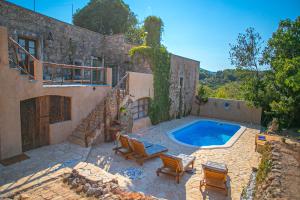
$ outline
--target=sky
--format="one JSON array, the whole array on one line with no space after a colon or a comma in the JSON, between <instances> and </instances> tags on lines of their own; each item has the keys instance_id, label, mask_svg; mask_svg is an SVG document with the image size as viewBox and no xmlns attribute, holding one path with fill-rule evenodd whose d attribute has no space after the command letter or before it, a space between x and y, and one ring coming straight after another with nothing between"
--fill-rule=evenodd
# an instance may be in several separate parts
<instances>
[{"instance_id":1,"label":"sky","mask_svg":"<svg viewBox=\"0 0 300 200\"><path fill-rule=\"evenodd\" d=\"M280 20L288 18L294 20L300 15L300 0L207 0L124 0L136 15L141 23L148 15L155 15L161 17L164 23L163 43L170 52L179 55L200 61L200 67L212 71L234 68L230 63L229 54L229 43L235 43L238 34L245 32L246 28L253 27L262 37L265 42L269 39L276 30ZM74 11L86 5L89 0L35 0L35 10L38 12L65 22L72 23L72 4ZM29 9L33 10L34 6L34 0L8 0L11 2Z\"/></svg>"}]
</instances>

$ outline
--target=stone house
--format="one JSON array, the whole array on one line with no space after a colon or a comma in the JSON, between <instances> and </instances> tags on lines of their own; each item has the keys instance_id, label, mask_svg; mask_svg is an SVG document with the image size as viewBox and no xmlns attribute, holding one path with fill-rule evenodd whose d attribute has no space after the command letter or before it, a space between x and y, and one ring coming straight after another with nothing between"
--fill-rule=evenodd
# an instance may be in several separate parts
<instances>
[{"instance_id":1,"label":"stone house","mask_svg":"<svg viewBox=\"0 0 300 200\"><path fill-rule=\"evenodd\" d=\"M153 97L153 77L151 73L151 68L147 65L137 66L127 54L133 45L126 42L125 37L121 34L107 36L48 17L5 1L0 1L0 89L1 93L0 100L0 160L18 155L25 151L45 145L59 143L67 139L83 146L88 146L95 142L110 141L109 131L115 119L120 117L119 107L130 105L133 121L133 131L151 124L148 115L149 98ZM189 114L195 93L198 79L199 62L179 56L171 54L171 79L170 94L171 104L170 115L174 118Z\"/></svg>"}]
</instances>

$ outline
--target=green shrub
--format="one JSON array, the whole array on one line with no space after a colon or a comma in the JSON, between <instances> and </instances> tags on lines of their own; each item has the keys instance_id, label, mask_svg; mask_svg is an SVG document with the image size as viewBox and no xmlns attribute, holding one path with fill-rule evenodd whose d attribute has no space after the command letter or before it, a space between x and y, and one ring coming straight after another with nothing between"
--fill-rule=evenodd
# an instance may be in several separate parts
<instances>
[{"instance_id":1,"label":"green shrub","mask_svg":"<svg viewBox=\"0 0 300 200\"><path fill-rule=\"evenodd\" d=\"M263 149L262 152L262 157L261 162L258 169L256 179L256 187L264 181L270 171L272 166L271 153L271 146L268 144L266 144Z\"/></svg>"}]
</instances>

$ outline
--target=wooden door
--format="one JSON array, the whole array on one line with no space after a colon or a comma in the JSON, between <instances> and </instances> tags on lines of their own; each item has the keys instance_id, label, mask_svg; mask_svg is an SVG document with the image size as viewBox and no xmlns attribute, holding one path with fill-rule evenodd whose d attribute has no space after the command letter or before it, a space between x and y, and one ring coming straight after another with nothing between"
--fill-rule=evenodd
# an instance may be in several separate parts
<instances>
[{"instance_id":1,"label":"wooden door","mask_svg":"<svg viewBox=\"0 0 300 200\"><path fill-rule=\"evenodd\" d=\"M49 143L49 96L42 96L44 97L39 97L37 100L36 108L37 112L37 133L38 133L36 137L39 142L36 145L38 146L36 147L41 146L48 145Z\"/></svg>"},{"instance_id":2,"label":"wooden door","mask_svg":"<svg viewBox=\"0 0 300 200\"><path fill-rule=\"evenodd\" d=\"M37 148L41 146L48 145L49 143L49 97L47 96L42 97L34 98L22 101L20 106L21 112L21 124L22 146L22 151L27 151L31 149Z\"/></svg>"},{"instance_id":3,"label":"wooden door","mask_svg":"<svg viewBox=\"0 0 300 200\"><path fill-rule=\"evenodd\" d=\"M34 148L35 144L35 137L37 129L36 128L36 99L34 98L26 100L22 101L21 101L20 105L21 119L21 126L22 146L22 152L27 151Z\"/></svg>"}]
</instances>

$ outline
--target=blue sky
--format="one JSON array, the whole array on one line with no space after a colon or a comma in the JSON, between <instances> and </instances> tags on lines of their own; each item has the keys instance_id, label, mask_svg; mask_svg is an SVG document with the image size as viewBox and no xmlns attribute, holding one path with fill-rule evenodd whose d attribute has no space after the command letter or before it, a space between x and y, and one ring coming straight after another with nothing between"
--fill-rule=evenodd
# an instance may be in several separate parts
<instances>
[{"instance_id":1,"label":"blue sky","mask_svg":"<svg viewBox=\"0 0 300 200\"><path fill-rule=\"evenodd\" d=\"M161 17L164 22L165 26L163 37L163 44L166 45L169 51L176 54L201 61L201 67L212 71L235 67L230 65L229 54L229 43L234 43L238 33L244 32L247 27L254 27L261 35L264 41L271 37L272 33L277 29L279 20L289 18L293 20L300 15L300 0L229 0L225 1L217 0L124 0L141 21L148 15L155 15ZM69 23L72 23L72 3L75 10L84 6L90 0L61 0L57 1L51 0L36 0L36 11L41 13ZM27 8L33 9L33 0L9 0L9 1Z\"/></svg>"}]
</instances>

